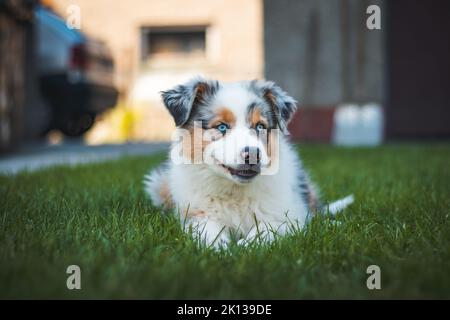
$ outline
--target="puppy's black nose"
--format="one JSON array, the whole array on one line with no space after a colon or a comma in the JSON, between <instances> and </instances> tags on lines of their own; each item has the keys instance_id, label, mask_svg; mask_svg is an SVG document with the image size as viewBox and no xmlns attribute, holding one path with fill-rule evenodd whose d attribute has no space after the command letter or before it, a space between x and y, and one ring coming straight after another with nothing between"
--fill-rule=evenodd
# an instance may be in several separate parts
<instances>
[{"instance_id":1,"label":"puppy's black nose","mask_svg":"<svg viewBox=\"0 0 450 320\"><path fill-rule=\"evenodd\" d=\"M261 152L259 148L257 147L252 147L246 146L241 152L241 156L245 163L246 164L259 164L261 159Z\"/></svg>"}]
</instances>

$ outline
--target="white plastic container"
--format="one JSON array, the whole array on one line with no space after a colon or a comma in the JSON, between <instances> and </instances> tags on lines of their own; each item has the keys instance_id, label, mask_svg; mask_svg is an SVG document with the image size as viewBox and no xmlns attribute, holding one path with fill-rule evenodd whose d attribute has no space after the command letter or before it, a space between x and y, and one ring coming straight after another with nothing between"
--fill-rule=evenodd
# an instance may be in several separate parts
<instances>
[{"instance_id":1,"label":"white plastic container","mask_svg":"<svg viewBox=\"0 0 450 320\"><path fill-rule=\"evenodd\" d=\"M346 104L338 107L334 115L333 137L333 144L347 146L375 146L381 144L383 140L383 134L384 122L383 111L380 105L373 103L368 103L361 107L355 104Z\"/></svg>"}]
</instances>

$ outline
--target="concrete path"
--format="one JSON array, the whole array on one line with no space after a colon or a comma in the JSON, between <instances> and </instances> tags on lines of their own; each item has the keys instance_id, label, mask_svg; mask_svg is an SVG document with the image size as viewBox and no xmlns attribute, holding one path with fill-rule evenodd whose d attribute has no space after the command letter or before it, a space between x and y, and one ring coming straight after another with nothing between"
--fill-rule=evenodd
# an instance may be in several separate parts
<instances>
[{"instance_id":1,"label":"concrete path","mask_svg":"<svg viewBox=\"0 0 450 320\"><path fill-rule=\"evenodd\" d=\"M88 146L79 142L50 146L42 144L30 145L24 147L12 154L0 155L0 174L14 174L23 170L33 171L50 166L65 164L71 165L85 163L99 162L118 158L129 155L146 155L160 152L167 151L169 146L167 143L129 143L114 145L108 145Z\"/></svg>"}]
</instances>

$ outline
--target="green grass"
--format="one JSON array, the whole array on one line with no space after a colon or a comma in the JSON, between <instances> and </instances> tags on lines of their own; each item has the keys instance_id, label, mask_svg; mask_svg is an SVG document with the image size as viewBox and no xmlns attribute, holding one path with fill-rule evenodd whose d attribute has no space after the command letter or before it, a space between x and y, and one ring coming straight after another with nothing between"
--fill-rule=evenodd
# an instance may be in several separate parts
<instances>
[{"instance_id":1,"label":"green grass","mask_svg":"<svg viewBox=\"0 0 450 320\"><path fill-rule=\"evenodd\" d=\"M141 180L144 173L162 160L164 156L126 158L111 162L73 167L57 167L34 173L23 173L16 176L0 176L0 298L305 298L450 298L450 144L398 144L374 148L345 149L326 146L300 146L300 152L305 164L320 187L325 199L333 200L353 192L357 202L337 218L343 223L338 226L325 219L315 219L306 231L281 238L271 245L242 248L234 245L227 251L218 252L198 247L181 229L175 218L163 214L148 201L142 190ZM82 272L82 290L66 290L66 267L72 264L80 265ZM381 267L381 290L368 290L366 286L366 268L373 263Z\"/></svg>"}]
</instances>

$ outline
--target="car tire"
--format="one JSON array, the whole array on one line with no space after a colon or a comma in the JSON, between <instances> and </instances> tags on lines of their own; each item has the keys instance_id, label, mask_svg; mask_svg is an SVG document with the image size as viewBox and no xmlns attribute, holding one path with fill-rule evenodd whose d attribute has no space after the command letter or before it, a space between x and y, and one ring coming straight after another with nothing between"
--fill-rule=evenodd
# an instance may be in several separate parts
<instances>
[{"instance_id":1,"label":"car tire","mask_svg":"<svg viewBox=\"0 0 450 320\"><path fill-rule=\"evenodd\" d=\"M65 135L69 137L80 137L85 133L93 126L95 119L95 114L87 113L83 113L79 114L72 114L63 116L58 120L59 124L58 129Z\"/></svg>"},{"instance_id":2,"label":"car tire","mask_svg":"<svg viewBox=\"0 0 450 320\"><path fill-rule=\"evenodd\" d=\"M10 116L5 112L4 114L0 115L0 152L3 151L9 150L12 146L13 142L13 138L12 123Z\"/></svg>"}]
</instances>

